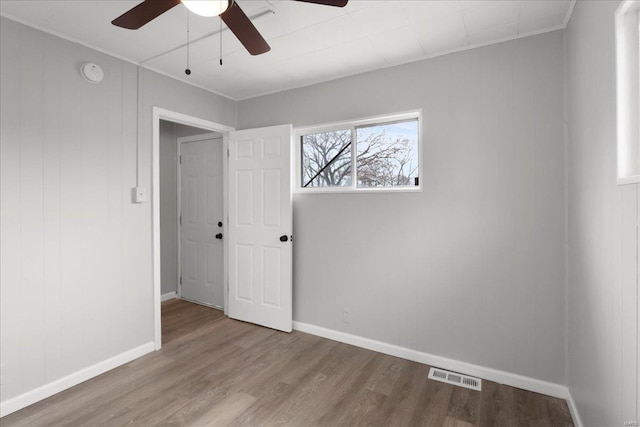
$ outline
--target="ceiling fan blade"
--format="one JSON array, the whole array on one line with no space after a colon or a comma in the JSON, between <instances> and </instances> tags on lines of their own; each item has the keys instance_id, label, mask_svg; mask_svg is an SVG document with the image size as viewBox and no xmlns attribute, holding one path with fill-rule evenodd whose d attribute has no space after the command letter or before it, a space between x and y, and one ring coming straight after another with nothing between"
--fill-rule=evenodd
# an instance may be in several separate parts
<instances>
[{"instance_id":1,"label":"ceiling fan blade","mask_svg":"<svg viewBox=\"0 0 640 427\"><path fill-rule=\"evenodd\" d=\"M113 25L128 29L138 29L162 14L181 3L181 0L146 0L136 6L112 21Z\"/></svg>"},{"instance_id":2,"label":"ceiling fan blade","mask_svg":"<svg viewBox=\"0 0 640 427\"><path fill-rule=\"evenodd\" d=\"M323 5L339 7L345 7L348 2L348 0L296 0L298 1Z\"/></svg>"},{"instance_id":3,"label":"ceiling fan blade","mask_svg":"<svg viewBox=\"0 0 640 427\"><path fill-rule=\"evenodd\" d=\"M251 55L258 55L269 51L270 47L247 16L234 0L233 4L219 16L244 46Z\"/></svg>"}]
</instances>

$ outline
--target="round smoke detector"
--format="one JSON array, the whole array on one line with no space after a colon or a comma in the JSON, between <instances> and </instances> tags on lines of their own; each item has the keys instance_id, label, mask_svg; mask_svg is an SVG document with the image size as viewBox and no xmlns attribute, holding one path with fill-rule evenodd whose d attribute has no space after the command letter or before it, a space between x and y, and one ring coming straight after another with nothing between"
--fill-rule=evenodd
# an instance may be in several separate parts
<instances>
[{"instance_id":1,"label":"round smoke detector","mask_svg":"<svg viewBox=\"0 0 640 427\"><path fill-rule=\"evenodd\" d=\"M86 63L81 66L81 73L84 79L91 83L96 84L100 83L104 77L104 73L102 69L97 64L93 63Z\"/></svg>"}]
</instances>

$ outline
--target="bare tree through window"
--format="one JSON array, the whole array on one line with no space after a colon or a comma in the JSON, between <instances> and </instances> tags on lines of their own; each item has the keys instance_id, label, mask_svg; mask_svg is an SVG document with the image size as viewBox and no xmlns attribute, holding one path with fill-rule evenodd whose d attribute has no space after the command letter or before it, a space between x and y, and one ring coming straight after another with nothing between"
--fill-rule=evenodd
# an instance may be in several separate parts
<instances>
[{"instance_id":1,"label":"bare tree through window","mask_svg":"<svg viewBox=\"0 0 640 427\"><path fill-rule=\"evenodd\" d=\"M416 120L356 128L357 152L357 173L358 187L376 187L413 186L418 175L418 124Z\"/></svg>"},{"instance_id":2,"label":"bare tree through window","mask_svg":"<svg viewBox=\"0 0 640 427\"><path fill-rule=\"evenodd\" d=\"M415 186L417 182L419 166L418 155L418 123L417 119L398 122L355 127L356 147L356 163L357 186L362 188L381 187ZM300 139L302 159L302 187L340 187L351 186L353 178L352 167L352 129L303 135Z\"/></svg>"},{"instance_id":3,"label":"bare tree through window","mask_svg":"<svg viewBox=\"0 0 640 427\"><path fill-rule=\"evenodd\" d=\"M320 187L347 186L351 185L351 130L346 130L303 135L302 140L302 187Z\"/></svg>"}]
</instances>

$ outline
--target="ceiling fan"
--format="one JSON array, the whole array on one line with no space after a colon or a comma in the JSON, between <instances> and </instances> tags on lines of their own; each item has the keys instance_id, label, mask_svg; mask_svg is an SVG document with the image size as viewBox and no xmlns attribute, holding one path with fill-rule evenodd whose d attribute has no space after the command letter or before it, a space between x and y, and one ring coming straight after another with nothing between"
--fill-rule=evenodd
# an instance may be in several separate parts
<instances>
[{"instance_id":1,"label":"ceiling fan","mask_svg":"<svg viewBox=\"0 0 640 427\"><path fill-rule=\"evenodd\" d=\"M200 0L144 0L144 1L112 21L112 25L133 30L138 29L169 10L181 3L194 13L203 16L219 16L222 20L244 46L251 55L258 55L269 51L270 47L246 15L234 0L216 0L212 1ZM303 2L340 7L344 7L349 0L295 0Z\"/></svg>"}]
</instances>

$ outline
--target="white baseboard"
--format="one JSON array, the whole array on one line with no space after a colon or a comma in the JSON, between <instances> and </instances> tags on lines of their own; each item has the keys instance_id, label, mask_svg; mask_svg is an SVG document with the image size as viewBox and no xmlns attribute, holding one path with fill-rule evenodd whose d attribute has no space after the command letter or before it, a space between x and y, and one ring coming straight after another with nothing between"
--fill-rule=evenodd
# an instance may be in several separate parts
<instances>
[{"instance_id":1,"label":"white baseboard","mask_svg":"<svg viewBox=\"0 0 640 427\"><path fill-rule=\"evenodd\" d=\"M169 293L162 294L161 297L161 301L163 302L168 300L173 299L177 297L177 293L175 292L167 292Z\"/></svg>"},{"instance_id":2,"label":"white baseboard","mask_svg":"<svg viewBox=\"0 0 640 427\"><path fill-rule=\"evenodd\" d=\"M155 350L154 342L150 342L115 356L91 366L68 375L62 378L2 402L0 402L0 417L3 417L69 388L129 362Z\"/></svg>"},{"instance_id":3,"label":"white baseboard","mask_svg":"<svg viewBox=\"0 0 640 427\"><path fill-rule=\"evenodd\" d=\"M583 424L580 417L574 400L569 390L568 391L568 396L566 399L569 410L574 423L575 427L583 427Z\"/></svg>"},{"instance_id":4,"label":"white baseboard","mask_svg":"<svg viewBox=\"0 0 640 427\"><path fill-rule=\"evenodd\" d=\"M293 329L300 331L382 353L464 374L523 389L563 399L569 399L570 395L568 388L565 386L490 368L468 363L407 348L325 328L300 322L293 321Z\"/></svg>"}]
</instances>

